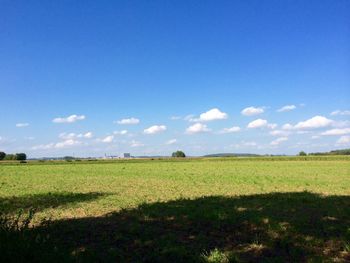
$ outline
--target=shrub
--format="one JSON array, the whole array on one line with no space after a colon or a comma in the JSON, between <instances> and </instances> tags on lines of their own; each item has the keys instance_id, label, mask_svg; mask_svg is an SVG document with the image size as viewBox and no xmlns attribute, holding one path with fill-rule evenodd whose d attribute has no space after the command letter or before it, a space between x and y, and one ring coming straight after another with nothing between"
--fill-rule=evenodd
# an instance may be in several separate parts
<instances>
[{"instance_id":1,"label":"shrub","mask_svg":"<svg viewBox=\"0 0 350 263\"><path fill-rule=\"evenodd\" d=\"M0 160L3 160L5 158L6 154L5 152L0 152Z\"/></svg>"},{"instance_id":2,"label":"shrub","mask_svg":"<svg viewBox=\"0 0 350 263\"><path fill-rule=\"evenodd\" d=\"M15 158L16 160L20 160L20 161L28 159L27 158L27 157L25 153L16 153Z\"/></svg>"},{"instance_id":3,"label":"shrub","mask_svg":"<svg viewBox=\"0 0 350 263\"><path fill-rule=\"evenodd\" d=\"M172 153L172 157L182 157L182 158L186 157L185 153L182 151L177 151Z\"/></svg>"}]
</instances>

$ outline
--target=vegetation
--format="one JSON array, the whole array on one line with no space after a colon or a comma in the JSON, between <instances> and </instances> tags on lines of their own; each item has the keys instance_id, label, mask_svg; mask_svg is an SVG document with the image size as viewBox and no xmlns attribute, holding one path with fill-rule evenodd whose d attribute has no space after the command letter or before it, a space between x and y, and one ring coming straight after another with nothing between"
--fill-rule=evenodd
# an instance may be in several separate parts
<instances>
[{"instance_id":1,"label":"vegetation","mask_svg":"<svg viewBox=\"0 0 350 263\"><path fill-rule=\"evenodd\" d=\"M177 151L172 153L172 157L182 158L186 157L185 153L182 151Z\"/></svg>"},{"instance_id":2,"label":"vegetation","mask_svg":"<svg viewBox=\"0 0 350 263\"><path fill-rule=\"evenodd\" d=\"M350 155L350 149L344 149L340 150L335 150L328 152L321 152L311 153L308 155Z\"/></svg>"},{"instance_id":3,"label":"vegetation","mask_svg":"<svg viewBox=\"0 0 350 263\"><path fill-rule=\"evenodd\" d=\"M299 154L299 156L307 156L307 153L303 151L300 151Z\"/></svg>"},{"instance_id":4,"label":"vegetation","mask_svg":"<svg viewBox=\"0 0 350 263\"><path fill-rule=\"evenodd\" d=\"M0 209L2 213L0 227L1 262L23 262L29 259L39 262L55 261L152 262L176 261L181 262L264 262L346 261L350 260L349 246L350 242L350 195L349 158L337 157L306 157L288 158L221 158L149 160L47 162L29 162L27 166L9 162L0 165ZM26 224L26 218L16 221L18 211L23 209L22 215L31 213L33 208L37 211L30 224ZM11 227L12 222L20 222L13 224L27 227Z\"/></svg>"},{"instance_id":5,"label":"vegetation","mask_svg":"<svg viewBox=\"0 0 350 263\"><path fill-rule=\"evenodd\" d=\"M15 160L24 161L28 158L27 157L25 153L7 154L4 152L0 152L0 160Z\"/></svg>"}]
</instances>

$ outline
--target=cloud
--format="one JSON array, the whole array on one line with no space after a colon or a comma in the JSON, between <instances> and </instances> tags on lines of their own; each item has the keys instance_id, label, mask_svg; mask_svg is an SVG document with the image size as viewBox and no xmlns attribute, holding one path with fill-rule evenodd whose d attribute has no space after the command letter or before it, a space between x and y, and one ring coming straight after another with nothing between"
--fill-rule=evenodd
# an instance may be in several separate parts
<instances>
[{"instance_id":1,"label":"cloud","mask_svg":"<svg viewBox=\"0 0 350 263\"><path fill-rule=\"evenodd\" d=\"M340 115L350 115L350 110L346 110L342 111L341 110L337 110L332 112L329 114L333 116Z\"/></svg>"},{"instance_id":2,"label":"cloud","mask_svg":"<svg viewBox=\"0 0 350 263\"><path fill-rule=\"evenodd\" d=\"M177 141L177 139L172 139L168 140L165 144L167 145L171 145L176 143Z\"/></svg>"},{"instance_id":3,"label":"cloud","mask_svg":"<svg viewBox=\"0 0 350 263\"><path fill-rule=\"evenodd\" d=\"M92 132L85 132L87 133L82 134L84 133L79 134L71 133L63 133L59 134L59 138L64 139L69 139L80 138L84 138L89 139L93 137L93 136Z\"/></svg>"},{"instance_id":4,"label":"cloud","mask_svg":"<svg viewBox=\"0 0 350 263\"><path fill-rule=\"evenodd\" d=\"M262 128L267 127L273 129L277 127L277 124L271 124L267 122L269 121L262 119L257 119L251 122L247 125L247 128Z\"/></svg>"},{"instance_id":5,"label":"cloud","mask_svg":"<svg viewBox=\"0 0 350 263\"><path fill-rule=\"evenodd\" d=\"M282 127L283 130L293 130L294 128L294 126L288 123L286 125L285 123Z\"/></svg>"},{"instance_id":6,"label":"cloud","mask_svg":"<svg viewBox=\"0 0 350 263\"><path fill-rule=\"evenodd\" d=\"M228 114L220 111L218 108L214 108L204 113L200 114L199 121L207 122L208 121L221 120L226 119L228 118Z\"/></svg>"},{"instance_id":7,"label":"cloud","mask_svg":"<svg viewBox=\"0 0 350 263\"><path fill-rule=\"evenodd\" d=\"M129 132L126 130L122 130L120 131L114 131L113 134L118 135L125 135Z\"/></svg>"},{"instance_id":8,"label":"cloud","mask_svg":"<svg viewBox=\"0 0 350 263\"><path fill-rule=\"evenodd\" d=\"M211 130L207 128L207 125L200 123L196 123L192 125L187 128L186 131L187 134L194 134L199 133L208 132Z\"/></svg>"},{"instance_id":9,"label":"cloud","mask_svg":"<svg viewBox=\"0 0 350 263\"><path fill-rule=\"evenodd\" d=\"M160 133L166 130L167 129L165 125L156 125L152 126L144 130L144 133L147 134L155 134Z\"/></svg>"},{"instance_id":10,"label":"cloud","mask_svg":"<svg viewBox=\"0 0 350 263\"><path fill-rule=\"evenodd\" d=\"M229 133L233 133L238 132L242 129L241 128L237 126L234 126L230 128L225 128L218 133L220 133L224 134Z\"/></svg>"},{"instance_id":11,"label":"cloud","mask_svg":"<svg viewBox=\"0 0 350 263\"><path fill-rule=\"evenodd\" d=\"M16 127L20 128L29 126L29 123L18 123L17 122Z\"/></svg>"},{"instance_id":12,"label":"cloud","mask_svg":"<svg viewBox=\"0 0 350 263\"><path fill-rule=\"evenodd\" d=\"M273 136L287 136L291 133L289 131L281 130L273 130L272 132L271 130L269 134Z\"/></svg>"},{"instance_id":13,"label":"cloud","mask_svg":"<svg viewBox=\"0 0 350 263\"><path fill-rule=\"evenodd\" d=\"M342 136L337 140L337 144L341 145L345 145L350 144L350 136Z\"/></svg>"},{"instance_id":14,"label":"cloud","mask_svg":"<svg viewBox=\"0 0 350 263\"><path fill-rule=\"evenodd\" d=\"M278 138L270 143L270 145L276 146L277 145L278 145L283 142L288 140L288 137L282 137Z\"/></svg>"},{"instance_id":15,"label":"cloud","mask_svg":"<svg viewBox=\"0 0 350 263\"><path fill-rule=\"evenodd\" d=\"M83 115L74 115L76 114L69 116L65 118L59 117L52 120L55 123L73 123L80 120L84 120L85 118L85 116Z\"/></svg>"},{"instance_id":16,"label":"cloud","mask_svg":"<svg viewBox=\"0 0 350 263\"><path fill-rule=\"evenodd\" d=\"M276 111L279 112L284 112L291 111L297 108L296 107L295 105L286 105L281 108Z\"/></svg>"},{"instance_id":17,"label":"cloud","mask_svg":"<svg viewBox=\"0 0 350 263\"><path fill-rule=\"evenodd\" d=\"M81 142L71 139L67 139L69 140L66 140L62 142L57 143L55 144L55 148L63 148L70 147L72 146L81 144Z\"/></svg>"},{"instance_id":18,"label":"cloud","mask_svg":"<svg viewBox=\"0 0 350 263\"><path fill-rule=\"evenodd\" d=\"M345 122L336 122L323 116L315 116L307 120L299 122L295 125L293 125L289 123L283 125L282 128L284 130L299 130L299 134L303 130L308 130L312 129L325 128L331 126L340 126L338 127L348 124Z\"/></svg>"},{"instance_id":19,"label":"cloud","mask_svg":"<svg viewBox=\"0 0 350 263\"><path fill-rule=\"evenodd\" d=\"M84 134L82 134L82 137L87 138L92 138L93 136L92 132L88 132Z\"/></svg>"},{"instance_id":20,"label":"cloud","mask_svg":"<svg viewBox=\"0 0 350 263\"><path fill-rule=\"evenodd\" d=\"M264 109L261 107L251 107L253 106L245 108L241 112L241 114L247 116L252 116L260 114L264 112Z\"/></svg>"},{"instance_id":21,"label":"cloud","mask_svg":"<svg viewBox=\"0 0 350 263\"><path fill-rule=\"evenodd\" d=\"M40 150L57 149L68 148L74 146L82 144L80 143L82 142L72 139L68 139L61 142L55 143L43 144L35 146L32 147L33 150Z\"/></svg>"},{"instance_id":22,"label":"cloud","mask_svg":"<svg viewBox=\"0 0 350 263\"><path fill-rule=\"evenodd\" d=\"M326 131L320 134L323 135L343 135L350 134L350 128L344 128L342 129L331 129Z\"/></svg>"},{"instance_id":23,"label":"cloud","mask_svg":"<svg viewBox=\"0 0 350 263\"><path fill-rule=\"evenodd\" d=\"M314 129L327 127L331 125L332 125L333 121L322 116L316 116L304 121L300 122L295 125L294 128L295 129Z\"/></svg>"},{"instance_id":24,"label":"cloud","mask_svg":"<svg viewBox=\"0 0 350 263\"><path fill-rule=\"evenodd\" d=\"M179 116L171 116L170 119L173 120L178 120L182 118Z\"/></svg>"},{"instance_id":25,"label":"cloud","mask_svg":"<svg viewBox=\"0 0 350 263\"><path fill-rule=\"evenodd\" d=\"M132 117L133 118L129 118L118 120L117 123L123 125L134 125L139 124L140 120L136 118Z\"/></svg>"},{"instance_id":26,"label":"cloud","mask_svg":"<svg viewBox=\"0 0 350 263\"><path fill-rule=\"evenodd\" d=\"M102 142L107 143L111 143L113 141L114 137L113 135L108 135L110 136L107 136L101 140Z\"/></svg>"},{"instance_id":27,"label":"cloud","mask_svg":"<svg viewBox=\"0 0 350 263\"><path fill-rule=\"evenodd\" d=\"M144 144L140 142L133 140L132 140L130 144L131 147L140 147L144 146Z\"/></svg>"},{"instance_id":28,"label":"cloud","mask_svg":"<svg viewBox=\"0 0 350 263\"><path fill-rule=\"evenodd\" d=\"M249 141L247 142L242 142L243 147L244 146L248 146L253 147L257 146L257 143L253 141Z\"/></svg>"}]
</instances>

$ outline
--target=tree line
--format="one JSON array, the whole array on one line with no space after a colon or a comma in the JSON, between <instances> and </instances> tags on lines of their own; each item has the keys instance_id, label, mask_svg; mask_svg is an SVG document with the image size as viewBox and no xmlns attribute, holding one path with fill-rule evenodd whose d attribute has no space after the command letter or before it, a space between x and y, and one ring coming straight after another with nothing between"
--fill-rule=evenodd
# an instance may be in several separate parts
<instances>
[{"instance_id":1,"label":"tree line","mask_svg":"<svg viewBox=\"0 0 350 263\"><path fill-rule=\"evenodd\" d=\"M16 160L23 161L27 159L27 157L25 153L8 154L7 154L4 152L0 152L0 160Z\"/></svg>"}]
</instances>

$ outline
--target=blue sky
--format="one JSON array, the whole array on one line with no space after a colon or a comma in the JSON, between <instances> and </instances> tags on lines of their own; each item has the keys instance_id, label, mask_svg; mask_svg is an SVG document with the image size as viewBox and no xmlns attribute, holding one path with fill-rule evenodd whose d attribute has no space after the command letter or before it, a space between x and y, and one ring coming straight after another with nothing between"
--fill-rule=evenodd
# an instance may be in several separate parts
<instances>
[{"instance_id":1,"label":"blue sky","mask_svg":"<svg viewBox=\"0 0 350 263\"><path fill-rule=\"evenodd\" d=\"M0 5L0 150L8 152L26 152L31 157L71 155L82 156L101 156L105 153L116 155L127 152L137 155L171 154L174 150L181 149L191 156L217 152L281 153L294 154L301 150L311 152L350 147L350 15L350 1L122 1L25 1L1 0ZM124 119L131 119L128 124L117 123Z\"/></svg>"}]
</instances>

